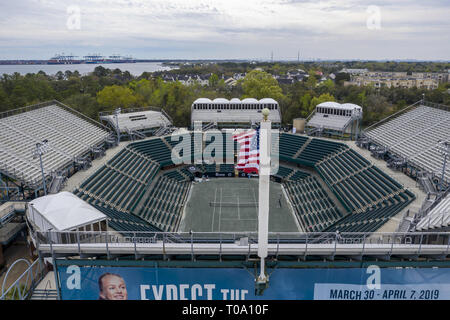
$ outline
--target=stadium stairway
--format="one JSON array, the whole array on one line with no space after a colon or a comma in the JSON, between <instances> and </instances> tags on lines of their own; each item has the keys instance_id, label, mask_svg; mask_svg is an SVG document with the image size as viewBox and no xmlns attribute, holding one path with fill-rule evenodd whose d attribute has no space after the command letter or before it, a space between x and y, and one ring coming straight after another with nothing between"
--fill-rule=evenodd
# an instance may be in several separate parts
<instances>
[{"instance_id":1,"label":"stadium stairway","mask_svg":"<svg viewBox=\"0 0 450 320\"><path fill-rule=\"evenodd\" d=\"M309 138L301 147L294 155L293 158L298 158L299 156L303 151L309 144L309 143L313 140Z\"/></svg>"},{"instance_id":2,"label":"stadium stairway","mask_svg":"<svg viewBox=\"0 0 450 320\"><path fill-rule=\"evenodd\" d=\"M31 297L30 300L58 300L58 294L56 289L49 289L43 290L45 289L35 289L33 292Z\"/></svg>"}]
</instances>

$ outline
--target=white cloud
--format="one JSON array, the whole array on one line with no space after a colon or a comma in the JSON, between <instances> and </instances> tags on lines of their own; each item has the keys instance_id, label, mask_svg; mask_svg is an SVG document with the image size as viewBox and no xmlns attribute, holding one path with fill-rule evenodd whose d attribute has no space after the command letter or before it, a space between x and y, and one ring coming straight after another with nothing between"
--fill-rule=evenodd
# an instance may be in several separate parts
<instances>
[{"instance_id":1,"label":"white cloud","mask_svg":"<svg viewBox=\"0 0 450 320\"><path fill-rule=\"evenodd\" d=\"M312 56L324 57L325 42L340 43L349 50L349 59L352 47L361 47L359 41L366 41L368 55L383 54L390 49L393 57L399 48L380 48L373 53L372 43L368 42L401 41L412 49L415 41L435 39L435 45L449 50L448 21L450 6L446 1L434 0L427 2L416 0L385 1L353 0L301 1L281 0L91 0L58 1L54 0L19 0L6 5L0 14L0 41L14 40L45 44L57 49L59 44L72 41L74 48L127 46L131 48L146 46L159 46L163 43L183 43L188 48L195 45L216 46L218 55L225 48L244 46L255 53L275 47L281 50L291 50L295 47L316 46L318 51L310 50ZM369 30L365 24L369 14L365 11L372 4L381 9L381 30ZM79 6L81 11L81 30L67 30L67 6ZM326 52L328 57L333 58L333 52ZM358 52L364 59L364 49Z\"/></svg>"}]
</instances>

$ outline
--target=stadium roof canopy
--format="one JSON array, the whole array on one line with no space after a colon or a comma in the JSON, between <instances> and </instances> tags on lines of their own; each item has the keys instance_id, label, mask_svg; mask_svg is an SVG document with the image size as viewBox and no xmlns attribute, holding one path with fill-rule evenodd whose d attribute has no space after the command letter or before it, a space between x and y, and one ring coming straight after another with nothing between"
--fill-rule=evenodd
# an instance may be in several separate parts
<instances>
[{"instance_id":1,"label":"stadium roof canopy","mask_svg":"<svg viewBox=\"0 0 450 320\"><path fill-rule=\"evenodd\" d=\"M223 98L217 98L213 100L206 98L199 98L192 103L194 104L209 104L207 103L214 104L220 104L237 103L258 104L277 104L279 103L275 100L271 98L264 98L259 100L252 98L246 98L242 100L241 100L237 98L233 98L230 100Z\"/></svg>"},{"instance_id":2,"label":"stadium roof canopy","mask_svg":"<svg viewBox=\"0 0 450 320\"><path fill-rule=\"evenodd\" d=\"M29 203L33 208L29 210L28 217L39 227L41 227L41 231L46 231L51 229L58 231L72 230L82 226L91 224L106 220L106 216L101 212L89 204L85 202L70 192L59 192L61 193L41 197L33 200Z\"/></svg>"},{"instance_id":3,"label":"stadium roof canopy","mask_svg":"<svg viewBox=\"0 0 450 320\"><path fill-rule=\"evenodd\" d=\"M362 107L359 106L355 104L349 103L342 104L335 102L324 102L317 105L316 108L318 107L331 108L345 110L362 110Z\"/></svg>"},{"instance_id":4,"label":"stadium roof canopy","mask_svg":"<svg viewBox=\"0 0 450 320\"><path fill-rule=\"evenodd\" d=\"M153 110L144 110L132 112L128 112L126 109L122 109L122 113L118 114L118 124L121 132L126 132L127 129L132 130L142 130L154 128L158 128L162 126L168 126L172 125L171 121L167 115L161 111ZM109 123L112 128L116 129L117 123L116 116L113 114L101 114L100 119Z\"/></svg>"}]
</instances>

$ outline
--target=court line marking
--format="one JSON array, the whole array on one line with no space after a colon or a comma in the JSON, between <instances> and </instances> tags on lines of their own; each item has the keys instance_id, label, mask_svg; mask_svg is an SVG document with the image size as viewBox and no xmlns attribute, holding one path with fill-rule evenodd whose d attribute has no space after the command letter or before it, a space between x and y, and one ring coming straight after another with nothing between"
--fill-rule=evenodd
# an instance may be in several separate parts
<instances>
[{"instance_id":1,"label":"court line marking","mask_svg":"<svg viewBox=\"0 0 450 320\"><path fill-rule=\"evenodd\" d=\"M218 232L220 232L221 228L220 230L221 225L220 227L221 219L222 207L220 204L219 219L219 223ZM221 192L220 190L220 203L222 203L222 188L220 188Z\"/></svg>"},{"instance_id":2,"label":"court line marking","mask_svg":"<svg viewBox=\"0 0 450 320\"><path fill-rule=\"evenodd\" d=\"M256 208L255 209L256 213L256 217L255 222L256 220L255 229L256 230L258 230L259 213L259 207L258 207ZM256 201L255 188L253 188L252 191L254 201L259 204L257 200ZM270 185L269 187L269 195L270 193ZM270 210L270 204L269 206L269 212Z\"/></svg>"},{"instance_id":3,"label":"court line marking","mask_svg":"<svg viewBox=\"0 0 450 320\"><path fill-rule=\"evenodd\" d=\"M239 203L239 192L237 195L237 203L238 207L237 205L238 216L238 220L241 220L240 216Z\"/></svg>"},{"instance_id":4,"label":"court line marking","mask_svg":"<svg viewBox=\"0 0 450 320\"><path fill-rule=\"evenodd\" d=\"M255 192L255 188L252 188L252 192L253 198L255 203L258 203L256 199ZM256 212L256 215L257 219L255 220L258 220L258 208L255 208Z\"/></svg>"},{"instance_id":5,"label":"court line marking","mask_svg":"<svg viewBox=\"0 0 450 320\"><path fill-rule=\"evenodd\" d=\"M214 224L215 209L216 211L215 206L213 210L212 225L211 232L214 232L214 226L213 228ZM215 192L215 196L214 201L216 201L217 189L216 187Z\"/></svg>"}]
</instances>

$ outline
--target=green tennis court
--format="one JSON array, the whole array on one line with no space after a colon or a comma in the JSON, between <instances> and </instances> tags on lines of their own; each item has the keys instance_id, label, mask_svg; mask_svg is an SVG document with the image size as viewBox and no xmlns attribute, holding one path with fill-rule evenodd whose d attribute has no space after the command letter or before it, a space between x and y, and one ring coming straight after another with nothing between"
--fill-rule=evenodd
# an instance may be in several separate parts
<instances>
[{"instance_id":1,"label":"green tennis court","mask_svg":"<svg viewBox=\"0 0 450 320\"><path fill-rule=\"evenodd\" d=\"M184 217L180 226L180 231L211 232L236 232L257 231L258 223L258 179L254 178L250 179L246 178L213 178L209 181L193 184L189 201L186 205ZM269 231L278 232L298 232L299 230L295 219L279 184L271 181L270 190Z\"/></svg>"}]
</instances>

